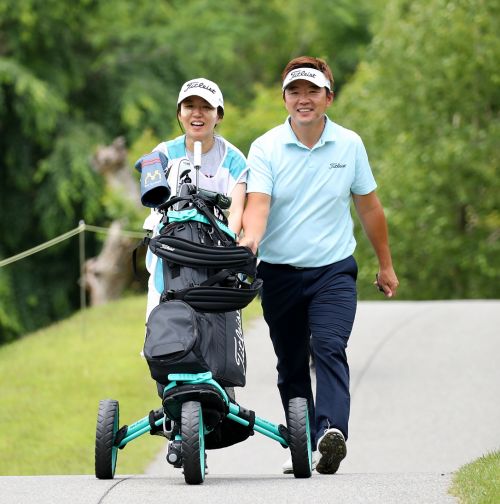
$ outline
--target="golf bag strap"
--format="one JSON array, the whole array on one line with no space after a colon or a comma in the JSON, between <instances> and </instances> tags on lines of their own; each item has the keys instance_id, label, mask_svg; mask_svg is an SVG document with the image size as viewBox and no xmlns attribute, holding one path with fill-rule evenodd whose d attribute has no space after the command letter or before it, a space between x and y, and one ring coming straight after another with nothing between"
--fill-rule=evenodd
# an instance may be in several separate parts
<instances>
[{"instance_id":1,"label":"golf bag strap","mask_svg":"<svg viewBox=\"0 0 500 504\"><path fill-rule=\"evenodd\" d=\"M235 274L235 272L227 269L224 269L213 275L199 285L202 286L212 286L217 283L220 283L227 279L230 276Z\"/></svg>"},{"instance_id":2,"label":"golf bag strap","mask_svg":"<svg viewBox=\"0 0 500 504\"><path fill-rule=\"evenodd\" d=\"M217 222L219 222L203 200L195 195L190 195L188 196L179 196L171 198L169 201L159 207L163 211L165 211L173 205L182 201L186 201L192 203L197 210L209 221L222 244L225 246L231 245L231 243L224 234L221 230Z\"/></svg>"},{"instance_id":3,"label":"golf bag strap","mask_svg":"<svg viewBox=\"0 0 500 504\"><path fill-rule=\"evenodd\" d=\"M168 263L166 260L162 259L162 269L163 283L164 289L160 297L160 301L165 301L170 299L174 299L170 296L168 289L169 279L169 273L172 279L177 278L180 274L180 265L173 263Z\"/></svg>"},{"instance_id":4,"label":"golf bag strap","mask_svg":"<svg viewBox=\"0 0 500 504\"><path fill-rule=\"evenodd\" d=\"M137 251L138 249L143 247L144 246L148 246L151 239L149 236L145 236L136 246L133 250L132 253L132 263L134 276L137 280L138 278L137 265Z\"/></svg>"},{"instance_id":5,"label":"golf bag strap","mask_svg":"<svg viewBox=\"0 0 500 504\"><path fill-rule=\"evenodd\" d=\"M180 269L179 265L171 264L163 268L164 286L164 291L162 295L162 300L170 300L174 299L183 300L185 296L186 292L198 287L212 286L217 283L223 282L228 277L235 272L225 269L213 275L199 285L200 286L190 287L177 291L168 291L167 286L168 275L167 272L167 267L170 267L171 274L174 279L177 276Z\"/></svg>"},{"instance_id":6,"label":"golf bag strap","mask_svg":"<svg viewBox=\"0 0 500 504\"><path fill-rule=\"evenodd\" d=\"M246 285L245 288L222 287L216 286L196 286L176 291L170 290L164 291L161 297L161 301L176 300L182 300L197 311L218 313L227 312L243 309L256 297L260 290L262 285L262 279L255 279L250 285Z\"/></svg>"},{"instance_id":7,"label":"golf bag strap","mask_svg":"<svg viewBox=\"0 0 500 504\"><path fill-rule=\"evenodd\" d=\"M213 227L215 232L219 238L222 244L227 247L231 245L231 243L220 229L216 219L212 212L211 212L206 204L202 199L198 198L193 198L193 203L198 210L205 216Z\"/></svg>"},{"instance_id":8,"label":"golf bag strap","mask_svg":"<svg viewBox=\"0 0 500 504\"><path fill-rule=\"evenodd\" d=\"M152 253L167 261L168 264L178 264L182 266L195 267L203 267L229 269L253 276L256 276L256 264L257 260L249 248L240 246L221 247L204 245L173 236L158 236L150 240L149 247Z\"/></svg>"},{"instance_id":9,"label":"golf bag strap","mask_svg":"<svg viewBox=\"0 0 500 504\"><path fill-rule=\"evenodd\" d=\"M163 204L158 207L158 210L165 211L169 208L180 202L185 201L192 201L192 196L174 196L176 197L171 197L167 202Z\"/></svg>"}]
</instances>

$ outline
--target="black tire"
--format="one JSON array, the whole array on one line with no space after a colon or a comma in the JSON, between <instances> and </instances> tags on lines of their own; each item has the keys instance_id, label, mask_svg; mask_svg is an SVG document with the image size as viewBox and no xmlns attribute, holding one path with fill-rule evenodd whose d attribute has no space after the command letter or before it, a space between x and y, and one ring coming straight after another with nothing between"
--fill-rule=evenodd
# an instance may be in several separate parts
<instances>
[{"instance_id":1,"label":"black tire","mask_svg":"<svg viewBox=\"0 0 500 504\"><path fill-rule=\"evenodd\" d=\"M99 406L96 429L95 458L95 474L98 479L113 479L115 473L117 458L118 448L114 446L114 442L119 423L119 405L118 401L109 399L99 401Z\"/></svg>"},{"instance_id":2,"label":"black tire","mask_svg":"<svg viewBox=\"0 0 500 504\"><path fill-rule=\"evenodd\" d=\"M293 469L293 473L296 478L308 478L312 476L311 461L312 463L311 444L307 401L305 398L298 397L290 399L288 407L288 423L287 427L289 436L289 443Z\"/></svg>"},{"instance_id":3,"label":"black tire","mask_svg":"<svg viewBox=\"0 0 500 504\"><path fill-rule=\"evenodd\" d=\"M181 423L182 449L182 456L185 482L188 484L202 484L205 478L205 448L203 428L203 417L200 403L196 401L189 401L182 404Z\"/></svg>"}]
</instances>

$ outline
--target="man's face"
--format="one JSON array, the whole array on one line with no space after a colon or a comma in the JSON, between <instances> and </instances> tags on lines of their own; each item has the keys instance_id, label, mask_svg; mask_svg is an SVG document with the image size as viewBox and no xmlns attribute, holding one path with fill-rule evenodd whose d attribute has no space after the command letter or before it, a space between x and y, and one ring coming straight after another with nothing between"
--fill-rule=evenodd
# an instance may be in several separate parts
<instances>
[{"instance_id":1,"label":"man's face","mask_svg":"<svg viewBox=\"0 0 500 504\"><path fill-rule=\"evenodd\" d=\"M284 99L286 108L293 122L299 125L305 126L310 125L322 120L327 108L331 105L333 98L333 93L327 94L326 88L321 88L306 80L295 80L284 90Z\"/></svg>"}]
</instances>

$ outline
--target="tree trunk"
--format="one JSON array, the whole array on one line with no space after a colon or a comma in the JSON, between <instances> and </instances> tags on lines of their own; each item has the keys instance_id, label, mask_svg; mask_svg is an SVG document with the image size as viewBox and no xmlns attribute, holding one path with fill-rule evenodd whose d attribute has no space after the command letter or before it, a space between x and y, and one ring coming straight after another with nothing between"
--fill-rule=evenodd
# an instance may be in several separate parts
<instances>
[{"instance_id":1,"label":"tree trunk","mask_svg":"<svg viewBox=\"0 0 500 504\"><path fill-rule=\"evenodd\" d=\"M90 306L104 304L110 300L119 298L124 289L132 280L131 253L132 249L137 240L121 236L120 232L128 224L127 220L114 220L110 226L110 231L106 238L102 249L99 255L86 261L84 267L84 283L89 294ZM118 192L140 210L140 195L138 185L127 162L127 152L124 139L120 137L113 141L111 145L98 148L93 161L94 169L102 175L106 183L114 192Z\"/></svg>"},{"instance_id":2,"label":"tree trunk","mask_svg":"<svg viewBox=\"0 0 500 504\"><path fill-rule=\"evenodd\" d=\"M137 240L132 239L121 236L120 232L123 228L121 221L115 221L111 224L109 233L107 236L102 249L99 255L86 261L84 268L84 279L86 288L89 294L89 301L91 306L104 304L110 300L119 298L124 289L130 282L132 278L131 255L132 248Z\"/></svg>"}]
</instances>

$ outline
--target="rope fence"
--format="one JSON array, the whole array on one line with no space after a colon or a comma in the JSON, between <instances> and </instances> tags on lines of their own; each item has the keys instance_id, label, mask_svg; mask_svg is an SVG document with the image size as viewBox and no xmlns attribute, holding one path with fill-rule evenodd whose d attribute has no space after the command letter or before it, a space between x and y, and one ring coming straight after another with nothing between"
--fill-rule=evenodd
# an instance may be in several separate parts
<instances>
[{"instance_id":1,"label":"rope fence","mask_svg":"<svg viewBox=\"0 0 500 504\"><path fill-rule=\"evenodd\" d=\"M82 312L81 325L82 336L85 336L86 328L85 315L87 303L86 302L86 295L84 282L82 280L84 275L85 253L85 232L89 232L101 234L109 234L112 228L100 227L86 224L82 219L77 227L41 244L5 259L0 260L0 268L21 260L32 255L58 244L79 234L79 252L80 274L79 284L80 286L80 308ZM125 230L118 230L119 235L131 238L143 238L146 232L140 232Z\"/></svg>"},{"instance_id":2,"label":"rope fence","mask_svg":"<svg viewBox=\"0 0 500 504\"><path fill-rule=\"evenodd\" d=\"M0 268L23 259L29 256L56 245L78 234L86 232L90 232L102 234L109 234L111 228L100 227L91 225L87 225L84 221L80 221L79 226L69 231L37 246L10 257L5 259L0 260ZM144 232L140 232L125 230L120 230L119 234L126 237L137 238L143 238L145 233Z\"/></svg>"}]
</instances>

